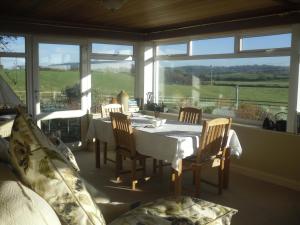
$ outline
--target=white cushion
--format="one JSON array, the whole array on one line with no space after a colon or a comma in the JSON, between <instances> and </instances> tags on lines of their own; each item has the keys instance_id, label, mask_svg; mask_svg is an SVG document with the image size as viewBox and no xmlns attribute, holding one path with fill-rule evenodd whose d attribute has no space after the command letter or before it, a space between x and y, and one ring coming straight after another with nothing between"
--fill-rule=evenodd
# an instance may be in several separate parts
<instances>
[{"instance_id":1,"label":"white cushion","mask_svg":"<svg viewBox=\"0 0 300 225\"><path fill-rule=\"evenodd\" d=\"M0 225L61 225L60 221L52 208L48 204L48 203L37 194L30 189L25 186L19 181L17 181L15 177L7 166L3 164L0 164Z\"/></svg>"}]
</instances>

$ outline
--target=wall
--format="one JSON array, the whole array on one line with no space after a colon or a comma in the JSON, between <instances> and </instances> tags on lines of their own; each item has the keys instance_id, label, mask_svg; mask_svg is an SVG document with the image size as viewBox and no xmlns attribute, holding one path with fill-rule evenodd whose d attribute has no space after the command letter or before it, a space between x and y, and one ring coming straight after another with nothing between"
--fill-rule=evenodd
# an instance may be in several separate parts
<instances>
[{"instance_id":1,"label":"wall","mask_svg":"<svg viewBox=\"0 0 300 225\"><path fill-rule=\"evenodd\" d=\"M300 135L296 135L288 133L265 130L256 126L252 126L233 124L232 128L236 131L243 149L243 153L239 159L233 157L231 164L231 170L235 172L280 185L300 191ZM163 113L159 116L169 119L177 120L177 115L173 114L165 114ZM147 112L147 114L153 115L153 112Z\"/></svg>"},{"instance_id":2,"label":"wall","mask_svg":"<svg viewBox=\"0 0 300 225\"><path fill-rule=\"evenodd\" d=\"M234 159L232 162L232 168L234 171L275 183L295 189L300 190L300 171L299 167L300 163L300 136L292 134L266 130L261 129L261 128L238 125L234 125L233 128L237 133L241 144L243 148L243 153L239 159Z\"/></svg>"}]
</instances>

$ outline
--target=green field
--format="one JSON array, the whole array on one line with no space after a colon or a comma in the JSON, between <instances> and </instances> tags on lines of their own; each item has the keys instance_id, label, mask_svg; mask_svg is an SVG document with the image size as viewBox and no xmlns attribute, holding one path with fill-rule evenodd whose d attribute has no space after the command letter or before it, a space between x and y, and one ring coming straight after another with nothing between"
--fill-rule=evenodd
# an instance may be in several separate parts
<instances>
[{"instance_id":1,"label":"green field","mask_svg":"<svg viewBox=\"0 0 300 225\"><path fill-rule=\"evenodd\" d=\"M287 105L288 95L287 81L277 80L271 81L260 81L239 83L235 82L226 82L222 85L214 85L206 84L195 88L187 85L169 84L165 85L159 90L163 90L160 94L162 98L169 97L188 98L192 96L192 93L197 93L200 95L200 99L205 100L205 98L213 98L234 99L236 94L235 86L225 86L229 83L231 84L262 85L274 85L287 86L282 88L274 87L239 87L239 100L274 102L282 102L282 105ZM125 90L130 96L133 96L134 88L134 77L125 72L114 73L112 72L94 71L92 73L92 99L94 103L99 102L99 99L106 95L116 96L121 90ZM64 71L46 70L44 71L40 71L40 92L63 92L66 87L71 87L79 83L79 71ZM21 97L24 98L24 94L17 92L25 90L25 76L24 71L8 70L1 70L0 74Z\"/></svg>"}]
</instances>

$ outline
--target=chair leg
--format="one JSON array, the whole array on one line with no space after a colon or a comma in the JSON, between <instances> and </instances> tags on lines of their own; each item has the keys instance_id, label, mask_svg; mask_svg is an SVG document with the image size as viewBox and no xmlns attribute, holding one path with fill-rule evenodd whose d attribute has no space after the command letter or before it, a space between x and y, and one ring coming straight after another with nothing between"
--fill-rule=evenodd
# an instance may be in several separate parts
<instances>
[{"instance_id":1,"label":"chair leg","mask_svg":"<svg viewBox=\"0 0 300 225\"><path fill-rule=\"evenodd\" d=\"M132 190L135 190L136 188L137 181L136 178L136 159L132 159L131 162L131 168L132 166L131 171L131 180Z\"/></svg>"},{"instance_id":2,"label":"chair leg","mask_svg":"<svg viewBox=\"0 0 300 225\"><path fill-rule=\"evenodd\" d=\"M195 185L195 196L198 197L200 196L200 179L201 171L201 167L196 167L193 173L194 173Z\"/></svg>"},{"instance_id":3,"label":"chair leg","mask_svg":"<svg viewBox=\"0 0 300 225\"><path fill-rule=\"evenodd\" d=\"M222 194L223 185L224 183L223 184L224 180L223 182L224 168L224 161L222 158L220 161L220 165L218 171L218 194Z\"/></svg>"},{"instance_id":4,"label":"chair leg","mask_svg":"<svg viewBox=\"0 0 300 225\"><path fill-rule=\"evenodd\" d=\"M100 168L100 143L98 139L96 139L95 148L95 152L96 164L96 168Z\"/></svg>"},{"instance_id":5,"label":"chair leg","mask_svg":"<svg viewBox=\"0 0 300 225\"><path fill-rule=\"evenodd\" d=\"M226 189L228 188L229 184L229 180L230 164L230 152L228 149L225 154L224 170L223 179L223 188Z\"/></svg>"},{"instance_id":6,"label":"chair leg","mask_svg":"<svg viewBox=\"0 0 300 225\"><path fill-rule=\"evenodd\" d=\"M117 180L121 179L120 178L121 162L122 164L121 160L122 162L122 157L116 150L116 162L115 166L116 172L115 170Z\"/></svg>"},{"instance_id":7,"label":"chair leg","mask_svg":"<svg viewBox=\"0 0 300 225\"><path fill-rule=\"evenodd\" d=\"M104 142L104 157L103 155L104 160L104 164L107 164L107 142Z\"/></svg>"}]
</instances>

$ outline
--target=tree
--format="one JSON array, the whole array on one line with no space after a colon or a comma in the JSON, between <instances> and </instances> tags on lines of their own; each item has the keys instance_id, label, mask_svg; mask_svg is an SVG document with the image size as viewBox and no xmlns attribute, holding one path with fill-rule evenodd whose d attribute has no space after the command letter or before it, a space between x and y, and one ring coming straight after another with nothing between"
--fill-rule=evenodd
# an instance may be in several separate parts
<instances>
[{"instance_id":1,"label":"tree","mask_svg":"<svg viewBox=\"0 0 300 225\"><path fill-rule=\"evenodd\" d=\"M0 50L3 51L9 51L8 44L12 41L16 40L17 38L14 36L7 36L3 35L1 36L0 37Z\"/></svg>"}]
</instances>

